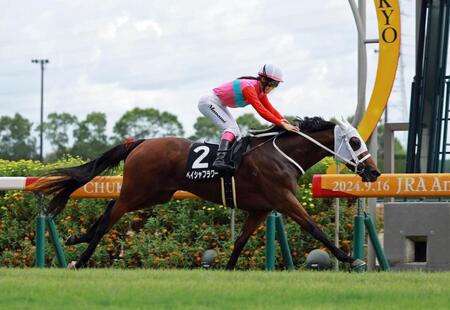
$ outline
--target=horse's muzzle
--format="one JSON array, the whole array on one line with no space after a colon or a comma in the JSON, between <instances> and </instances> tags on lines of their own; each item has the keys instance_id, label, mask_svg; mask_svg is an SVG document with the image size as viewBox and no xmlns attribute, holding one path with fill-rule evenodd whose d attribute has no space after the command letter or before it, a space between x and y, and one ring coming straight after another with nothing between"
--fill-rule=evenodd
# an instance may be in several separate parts
<instances>
[{"instance_id":1,"label":"horse's muzzle","mask_svg":"<svg viewBox=\"0 0 450 310\"><path fill-rule=\"evenodd\" d=\"M378 170L374 169L370 169L372 168L366 166L359 174L361 177L363 182L375 182L377 179L381 174Z\"/></svg>"}]
</instances>

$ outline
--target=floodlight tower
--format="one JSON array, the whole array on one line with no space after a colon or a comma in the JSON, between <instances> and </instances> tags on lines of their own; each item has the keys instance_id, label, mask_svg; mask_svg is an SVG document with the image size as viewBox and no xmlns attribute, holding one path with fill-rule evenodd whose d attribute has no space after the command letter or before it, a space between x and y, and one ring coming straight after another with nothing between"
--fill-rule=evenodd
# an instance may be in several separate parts
<instances>
[{"instance_id":1,"label":"floodlight tower","mask_svg":"<svg viewBox=\"0 0 450 310\"><path fill-rule=\"evenodd\" d=\"M41 66L41 96L40 117L40 153L39 157L41 162L43 162L43 104L44 74L45 64L46 64L50 63L48 59L34 59L30 61L33 63L40 64Z\"/></svg>"}]
</instances>

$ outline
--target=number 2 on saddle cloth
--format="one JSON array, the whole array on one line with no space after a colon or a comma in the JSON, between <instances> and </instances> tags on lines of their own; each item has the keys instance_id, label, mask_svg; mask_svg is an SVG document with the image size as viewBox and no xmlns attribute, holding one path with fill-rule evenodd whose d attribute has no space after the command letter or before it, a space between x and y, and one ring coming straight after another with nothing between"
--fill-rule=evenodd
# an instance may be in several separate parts
<instances>
[{"instance_id":1,"label":"number 2 on saddle cloth","mask_svg":"<svg viewBox=\"0 0 450 310\"><path fill-rule=\"evenodd\" d=\"M188 157L185 176L188 179L192 181L199 181L216 180L221 179L222 200L224 205L231 208L236 208L233 171L229 172L220 172L213 168L213 163L215 159L218 148L218 145L205 142L203 143L195 143L191 146ZM234 144L227 160L237 169L243 154L246 151L249 144L249 138L245 137Z\"/></svg>"}]
</instances>

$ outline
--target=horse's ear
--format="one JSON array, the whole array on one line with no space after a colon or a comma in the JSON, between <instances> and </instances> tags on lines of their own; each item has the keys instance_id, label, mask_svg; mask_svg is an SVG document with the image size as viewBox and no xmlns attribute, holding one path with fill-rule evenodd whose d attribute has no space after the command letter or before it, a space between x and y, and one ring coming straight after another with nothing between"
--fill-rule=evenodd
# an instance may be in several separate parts
<instances>
[{"instance_id":1,"label":"horse's ear","mask_svg":"<svg viewBox=\"0 0 450 310\"><path fill-rule=\"evenodd\" d=\"M342 116L342 120L340 120L337 118L335 119L337 120L335 120L337 124L342 130L346 130L347 126L347 124L346 124L344 119Z\"/></svg>"},{"instance_id":2,"label":"horse's ear","mask_svg":"<svg viewBox=\"0 0 450 310\"><path fill-rule=\"evenodd\" d=\"M343 118L342 118L347 127L348 128L349 128L353 127L350 122L347 121L349 120L347 120Z\"/></svg>"}]
</instances>

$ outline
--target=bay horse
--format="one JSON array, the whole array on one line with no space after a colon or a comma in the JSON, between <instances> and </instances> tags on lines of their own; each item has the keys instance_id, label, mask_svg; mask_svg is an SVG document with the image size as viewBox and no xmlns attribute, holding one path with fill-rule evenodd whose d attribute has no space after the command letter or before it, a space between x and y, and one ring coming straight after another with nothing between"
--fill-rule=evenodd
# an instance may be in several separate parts
<instances>
[{"instance_id":1,"label":"bay horse","mask_svg":"<svg viewBox=\"0 0 450 310\"><path fill-rule=\"evenodd\" d=\"M245 153L235 174L236 197L238 208L247 211L247 216L240 235L236 238L233 250L226 267L227 270L233 270L242 251L249 238L271 211L275 210L291 218L316 239L322 242L336 258L356 268L365 264L362 260L356 259L335 246L305 210L296 197L299 177L310 167L326 156L334 155L360 176L364 182L374 182L380 174L363 141L357 131L346 121L337 121L338 125L318 117L299 119L300 134L284 131L268 138L251 137L250 150ZM72 192L106 170L116 166L124 159L123 182L119 198L109 202L104 212L86 233L69 237L65 244L72 245L85 242L90 243L77 262L71 262L74 269L85 267L104 234L126 213L147 207L168 202L177 190L185 190L214 203L221 204L220 180L196 182L185 178L185 170L188 154L193 142L184 138L166 137L165 138L143 139L115 146L97 158L80 166L59 169L50 174L59 178L43 178L33 190L54 195L48 206L48 213L55 216L63 210Z\"/></svg>"}]
</instances>

